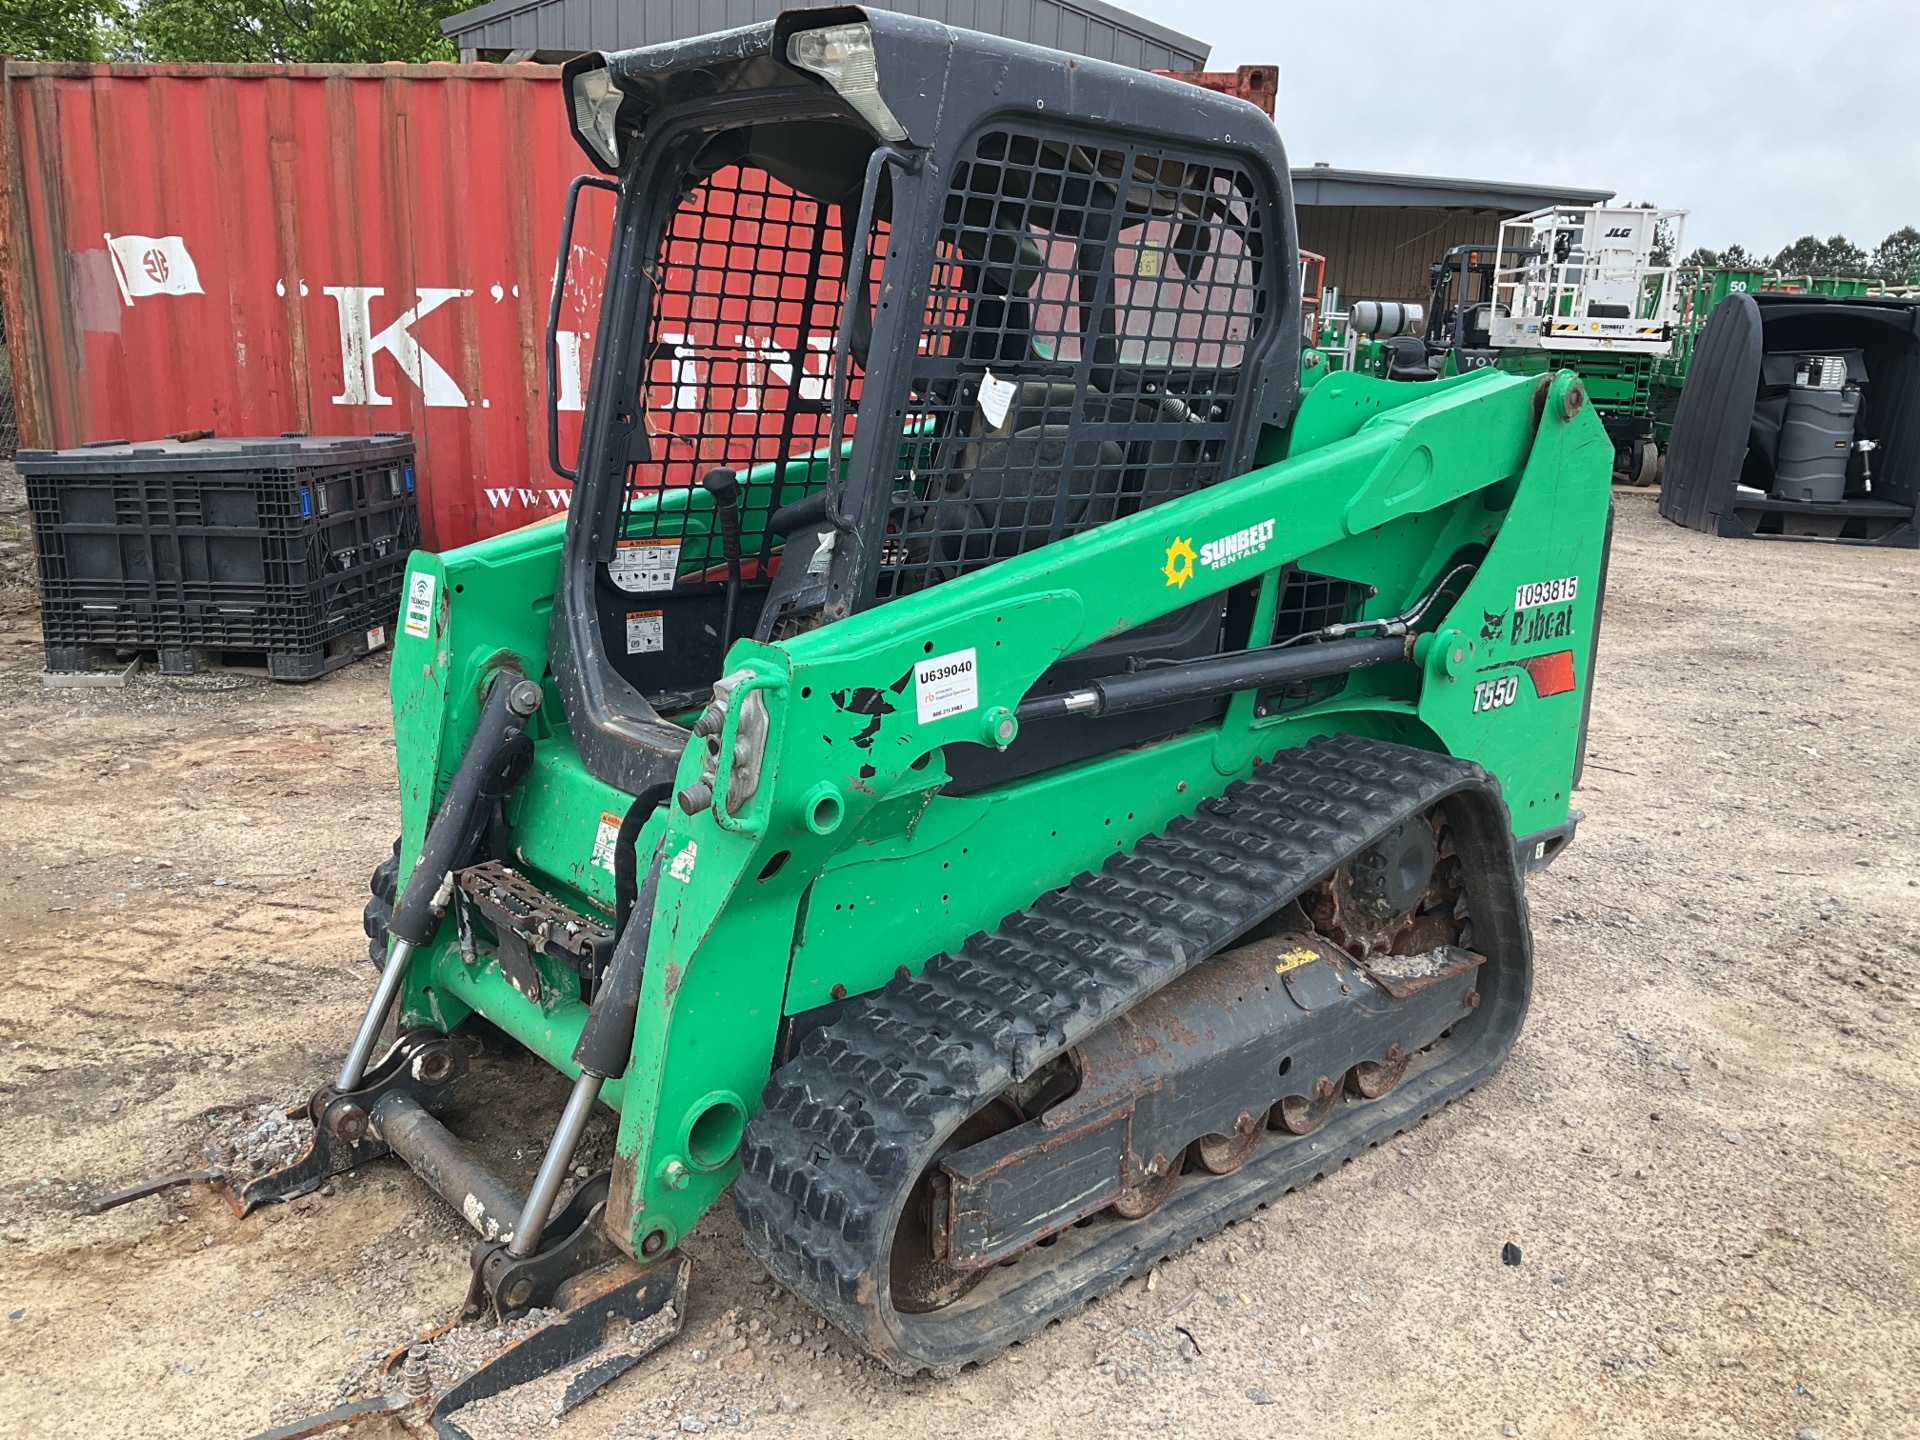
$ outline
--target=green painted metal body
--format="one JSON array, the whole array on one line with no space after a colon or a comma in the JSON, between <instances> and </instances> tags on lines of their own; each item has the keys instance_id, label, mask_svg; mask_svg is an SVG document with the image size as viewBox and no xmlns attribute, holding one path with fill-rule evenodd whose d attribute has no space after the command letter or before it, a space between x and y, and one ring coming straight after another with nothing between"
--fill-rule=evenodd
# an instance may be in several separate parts
<instances>
[{"instance_id":1,"label":"green painted metal body","mask_svg":"<svg viewBox=\"0 0 1920 1440\"><path fill-rule=\"evenodd\" d=\"M640 835L638 854L665 856L630 1067L603 1095L621 1116L610 1220L635 1254L677 1244L731 1181L740 1132L769 1075L781 1017L875 989L1189 811L1278 750L1335 730L1363 733L1474 758L1500 778L1519 834L1564 823L1590 668L1613 448L1571 372L1531 379L1493 370L1422 384L1396 384L1323 367L1288 427L1265 432L1258 466L1245 475L778 643L736 642L725 667L762 695L771 721L759 788L740 815L662 807ZM1038 678L1059 658L1232 586L1257 585L1256 635L1270 630L1286 564L1374 586L1367 616L1402 611L1463 557L1480 565L1448 614L1430 617L1411 662L1358 673L1331 699L1267 718L1245 692L1218 719L1164 739L963 797L942 795L951 748L989 744ZM547 672L546 646L563 530L545 523L442 555L415 555L409 585L433 581L433 599L397 637L392 672L407 866L471 731L489 674L505 662L548 684L548 701L532 723L535 763L509 810L517 867L570 904L613 911L610 834L631 801L583 769ZM565 1073L586 1012L574 976L550 968L539 1004L523 999L484 950L464 963L449 925L411 964L403 1022L450 1028L477 1011ZM916 661L970 648L977 655L978 707L920 724L911 679ZM1271 541L1214 568L1173 564L1175 553L1271 521ZM873 685L891 699L870 747L851 743L866 721L836 707L834 693ZM1521 661L1570 650L1572 687L1537 694ZM1516 605L1518 587L1573 578L1576 598L1530 611ZM685 753L679 784L699 776L701 744Z\"/></svg>"}]
</instances>

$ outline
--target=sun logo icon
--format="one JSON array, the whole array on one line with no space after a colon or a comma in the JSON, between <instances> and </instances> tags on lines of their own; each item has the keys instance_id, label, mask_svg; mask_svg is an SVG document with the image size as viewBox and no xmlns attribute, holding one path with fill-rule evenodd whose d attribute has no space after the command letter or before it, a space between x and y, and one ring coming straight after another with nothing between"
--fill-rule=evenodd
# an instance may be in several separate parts
<instances>
[{"instance_id":1,"label":"sun logo icon","mask_svg":"<svg viewBox=\"0 0 1920 1440\"><path fill-rule=\"evenodd\" d=\"M1168 547L1163 572L1167 578L1167 584L1176 588L1183 587L1194 574L1196 553L1188 539L1177 537Z\"/></svg>"}]
</instances>

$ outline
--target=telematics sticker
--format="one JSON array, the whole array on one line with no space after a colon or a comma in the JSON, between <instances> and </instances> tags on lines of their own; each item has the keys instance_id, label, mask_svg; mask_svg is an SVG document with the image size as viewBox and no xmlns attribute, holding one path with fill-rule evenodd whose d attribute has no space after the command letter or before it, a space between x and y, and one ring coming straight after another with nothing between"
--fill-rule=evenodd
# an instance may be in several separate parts
<instances>
[{"instance_id":1,"label":"telematics sticker","mask_svg":"<svg viewBox=\"0 0 1920 1440\"><path fill-rule=\"evenodd\" d=\"M664 651L664 635L663 612L658 610L626 613L626 654L631 655Z\"/></svg>"},{"instance_id":2,"label":"telematics sticker","mask_svg":"<svg viewBox=\"0 0 1920 1440\"><path fill-rule=\"evenodd\" d=\"M611 812L602 812L595 835L591 863L611 873L616 873L616 855L618 837L622 819Z\"/></svg>"},{"instance_id":3,"label":"telematics sticker","mask_svg":"<svg viewBox=\"0 0 1920 1440\"><path fill-rule=\"evenodd\" d=\"M918 723L922 724L975 709L979 704L975 648L926 659L915 667L915 681Z\"/></svg>"},{"instance_id":4,"label":"telematics sticker","mask_svg":"<svg viewBox=\"0 0 1920 1440\"><path fill-rule=\"evenodd\" d=\"M1577 576L1569 576L1560 579L1518 586L1515 593L1515 607L1522 609L1574 600L1577 592Z\"/></svg>"},{"instance_id":5,"label":"telematics sticker","mask_svg":"<svg viewBox=\"0 0 1920 1440\"><path fill-rule=\"evenodd\" d=\"M677 577L681 543L679 539L650 538L618 541L614 558L608 564L608 575L613 584L624 592L632 594L672 590Z\"/></svg>"},{"instance_id":6,"label":"telematics sticker","mask_svg":"<svg viewBox=\"0 0 1920 1440\"><path fill-rule=\"evenodd\" d=\"M429 638L431 633L436 580L432 573L420 572L410 580L404 619L404 633L410 637Z\"/></svg>"}]
</instances>

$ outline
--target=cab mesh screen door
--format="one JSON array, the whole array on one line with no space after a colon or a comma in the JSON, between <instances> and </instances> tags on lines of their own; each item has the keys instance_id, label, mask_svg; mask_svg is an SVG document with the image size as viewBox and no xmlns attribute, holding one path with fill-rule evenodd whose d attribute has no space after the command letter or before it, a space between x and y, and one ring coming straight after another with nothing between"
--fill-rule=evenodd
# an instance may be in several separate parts
<instances>
[{"instance_id":1,"label":"cab mesh screen door","mask_svg":"<svg viewBox=\"0 0 1920 1440\"><path fill-rule=\"evenodd\" d=\"M1269 203L1246 171L1216 159L1038 129L981 134L952 173L915 369L908 429L876 589L878 598L907 593L1213 484L1241 429L1238 407L1244 364L1278 305L1279 268L1263 263Z\"/></svg>"}]
</instances>

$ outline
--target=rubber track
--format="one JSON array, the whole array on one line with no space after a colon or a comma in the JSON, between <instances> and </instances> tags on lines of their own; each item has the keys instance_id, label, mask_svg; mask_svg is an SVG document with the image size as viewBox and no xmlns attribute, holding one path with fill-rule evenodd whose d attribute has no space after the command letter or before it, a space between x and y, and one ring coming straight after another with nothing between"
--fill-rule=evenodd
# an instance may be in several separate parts
<instances>
[{"instance_id":1,"label":"rubber track","mask_svg":"<svg viewBox=\"0 0 1920 1440\"><path fill-rule=\"evenodd\" d=\"M902 977L810 1037L797 1057L773 1074L745 1137L734 1202L750 1252L888 1366L906 1373L978 1359L1027 1334L1140 1268L1131 1263L1048 1304L1029 1299L1001 1315L970 1310L943 1344L918 1344L901 1331L885 1291L895 1213L943 1137L985 1102L1268 916L1402 819L1461 789L1491 792L1501 821L1496 784L1471 762L1354 736L1334 736L1283 753L1169 826L951 952L934 956L919 975ZM911 1326L938 1325L943 1313L906 1319ZM1210 1233L1238 1215L1225 1213L1198 1233ZM1167 1234L1173 1249L1195 1239Z\"/></svg>"}]
</instances>

